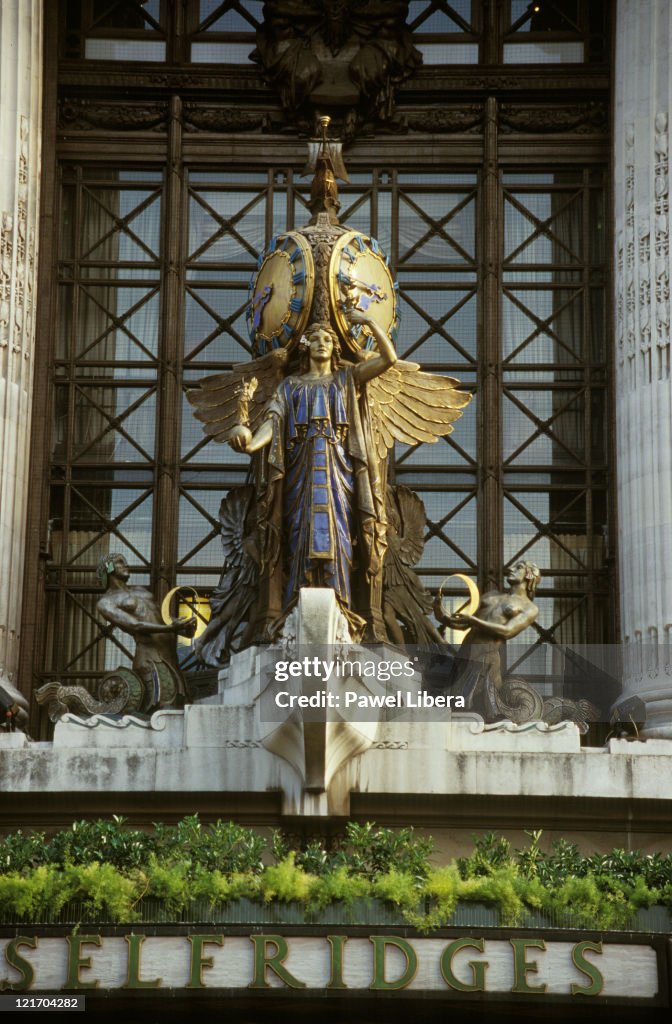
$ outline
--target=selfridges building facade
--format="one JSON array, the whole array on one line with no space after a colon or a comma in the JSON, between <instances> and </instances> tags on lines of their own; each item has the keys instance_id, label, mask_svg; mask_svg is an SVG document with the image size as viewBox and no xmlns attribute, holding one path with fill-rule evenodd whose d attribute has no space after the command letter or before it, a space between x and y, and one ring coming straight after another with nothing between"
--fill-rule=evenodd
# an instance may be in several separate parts
<instances>
[{"instance_id":1,"label":"selfridges building facade","mask_svg":"<svg viewBox=\"0 0 672 1024\"><path fill-rule=\"evenodd\" d=\"M367 0L359 4L277 0L3 0L0 24L0 489L0 665L5 709L20 708L23 730L0 733L3 827L63 825L79 814L128 813L141 824L185 813L336 832L348 817L431 828L445 850L460 850L473 830L543 828L600 847L670 849L668 765L672 735L672 469L670 345L669 146L672 10L666 0ZM101 683L112 670L135 672L132 633L102 607L100 566L108 555L122 555L128 584L148 589L163 606L203 616L222 576L222 496L250 482L249 455L205 436L191 409L198 382L260 355L249 338L257 307L271 300L250 286L275 240L293 237L313 219L320 116L329 118L330 153L340 223L382 257L394 281L396 353L471 394L451 434L393 444L385 468L390 486L422 499L426 520L413 568L430 604L445 579L455 600L470 579L482 594L501 590L519 563L537 565L536 614L508 666L542 701L585 700L598 708L591 726L516 725L437 743L433 722L422 740L378 733L308 772L308 733L298 755L243 725L242 702L218 698L216 671L176 686L160 740L111 741L97 725L50 721L50 703L33 698L44 687L81 687L99 699ZM559 666L568 647L586 658L579 688ZM191 637L178 637L178 663L189 677ZM254 671L239 658L228 683L246 685ZM153 760L129 770L129 749L137 742ZM620 740L608 721L615 705L629 726ZM325 641L318 625L306 618L304 640ZM166 755L180 722L177 761ZM108 775L96 774L101 745Z\"/></svg>"}]
</instances>

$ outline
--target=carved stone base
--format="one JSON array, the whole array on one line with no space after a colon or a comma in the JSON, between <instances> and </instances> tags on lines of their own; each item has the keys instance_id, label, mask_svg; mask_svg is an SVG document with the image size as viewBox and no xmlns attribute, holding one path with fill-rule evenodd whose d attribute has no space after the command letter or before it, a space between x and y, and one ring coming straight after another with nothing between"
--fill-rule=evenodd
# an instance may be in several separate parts
<instances>
[{"instance_id":1,"label":"carved stone base","mask_svg":"<svg viewBox=\"0 0 672 1024\"><path fill-rule=\"evenodd\" d=\"M433 720L421 720L417 709L405 706L366 711L366 721L348 720L336 714L329 720L309 721L289 708L272 716L264 712L263 704L287 683L277 683L267 669L274 661L262 647L235 654L220 680L220 694L180 710L159 710L151 716L65 713L56 724L53 743L17 747L16 734L0 734L0 785L8 792L23 792L32 772L45 792L216 794L223 808L230 799L277 799L280 814L290 817L348 816L353 791L361 797L463 793L496 779L499 793L519 786L524 775L516 759L527 753L543 753L545 757L581 753L579 733L575 724L565 722L552 726L533 721L519 726L506 721L486 726L476 714L433 713ZM294 615L289 617L284 636L273 652L288 661L326 645L331 657L340 655L350 661L400 658L399 651L392 648L373 650L349 642L347 623L331 590L303 590ZM352 676L335 680L334 685L365 695L386 695L399 690L399 680L381 684L375 678ZM297 679L301 693L316 685L328 692L326 680ZM410 690L420 689L420 678L405 681Z\"/></svg>"}]
</instances>

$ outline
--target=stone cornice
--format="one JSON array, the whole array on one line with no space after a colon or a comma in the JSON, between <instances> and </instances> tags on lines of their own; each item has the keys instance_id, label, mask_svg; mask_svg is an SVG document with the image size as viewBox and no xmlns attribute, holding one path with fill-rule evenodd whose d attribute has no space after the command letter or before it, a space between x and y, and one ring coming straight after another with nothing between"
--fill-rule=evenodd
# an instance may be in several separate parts
<instances>
[{"instance_id":1,"label":"stone cornice","mask_svg":"<svg viewBox=\"0 0 672 1024\"><path fill-rule=\"evenodd\" d=\"M425 94L435 97L437 91L465 94L482 94L490 92L529 93L532 88L536 96L546 92L580 93L585 97L608 92L610 84L609 70L602 65L561 65L497 66L475 65L467 67L453 66L421 67L397 92L398 103L415 102ZM59 87L70 89L102 88L111 94L118 89L154 89L158 92L179 90L183 92L217 92L219 99L231 99L244 95L247 100L263 98L272 105L276 105L275 96L256 67L242 66L222 69L196 65L170 66L160 64L137 66L115 62L73 62L62 62L59 73Z\"/></svg>"}]
</instances>

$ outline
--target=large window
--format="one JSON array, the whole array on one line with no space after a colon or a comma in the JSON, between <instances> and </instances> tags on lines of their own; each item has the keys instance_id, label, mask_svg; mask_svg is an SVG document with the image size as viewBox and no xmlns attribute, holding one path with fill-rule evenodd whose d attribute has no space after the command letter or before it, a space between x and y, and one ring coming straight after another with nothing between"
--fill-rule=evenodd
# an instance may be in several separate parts
<instances>
[{"instance_id":1,"label":"large window","mask_svg":"<svg viewBox=\"0 0 672 1024\"><path fill-rule=\"evenodd\" d=\"M479 543L479 514L491 521L492 544L502 544L504 565L529 557L542 567L540 636L574 642L605 635L606 484L607 480L603 180L600 170L501 174L498 185L503 244L500 255L499 340L495 337L478 285L483 276L482 189L477 171L430 172L391 168L356 172L342 191L342 221L379 238L398 280L402 316L398 352L431 370L455 375L477 394L452 436L433 445L399 446L394 463L396 480L417 490L428 512L428 533L419 572L430 588L455 571L475 575L488 556ZM306 185L290 167L223 171L189 168L184 175L178 225L161 216L162 172L64 165L62 176L59 324L56 336L49 559L48 671L73 679L114 666L124 645L97 622L95 566L110 548L126 554L138 580L149 583L160 551L164 578L209 592L222 569L217 513L223 491L245 480L248 459L205 439L184 398L180 409L169 401L175 376L182 390L205 373L223 370L251 355L245 327L247 283L268 236L309 219ZM482 422L502 418L501 493L495 500L482 486L484 468L493 457ZM502 385L498 399L484 409L478 384L497 345ZM164 240L181 227L179 266L166 278L161 252ZM172 502L160 498L162 477L174 492ZM179 324L165 318L176 303L183 309Z\"/></svg>"},{"instance_id":2,"label":"large window","mask_svg":"<svg viewBox=\"0 0 672 1024\"><path fill-rule=\"evenodd\" d=\"M607 438L605 305L604 181L602 172L576 170L531 174L509 173L503 174L504 230L502 305L502 369L504 561L506 565L525 557L537 562L544 571L544 593L540 623L554 639L584 644L588 637L603 637L605 570L608 545L606 500Z\"/></svg>"},{"instance_id":3,"label":"large window","mask_svg":"<svg viewBox=\"0 0 672 1024\"><path fill-rule=\"evenodd\" d=\"M425 65L522 64L592 63L607 61L607 0L470 0L409 0L407 21ZM61 55L66 58L99 61L159 62L228 65L249 65L256 41L255 31L263 22L264 0L158 0L64 0L61 27ZM287 7L287 27L311 10L308 4ZM356 29L366 34L368 13L365 8ZM318 26L320 14L319 6L313 6ZM371 5L372 18L380 13ZM322 17L329 19L328 4Z\"/></svg>"},{"instance_id":4,"label":"large window","mask_svg":"<svg viewBox=\"0 0 672 1024\"><path fill-rule=\"evenodd\" d=\"M96 564L106 551L122 551L132 565L134 579L163 593L177 584L193 584L205 598L218 581L222 563L217 510L227 488L246 480L248 458L206 440L184 396L192 381L250 358L245 312L249 279L270 236L308 221L309 180L301 176L304 143L284 133L259 134L259 92L254 93L250 135L227 135L217 80L203 79L185 97L146 66L138 73L131 50L125 52L133 126L120 128L112 107L121 100L100 84L98 47L147 40L198 64L198 47L252 46L262 4L67 1L60 39L62 126L55 166L53 264L42 265L43 356L36 421L51 420L35 437L32 528L44 543L28 573L26 679L34 686L49 678L88 684L131 657L125 640L97 617ZM476 395L449 438L394 452L391 477L417 491L426 506L428 526L419 575L432 590L453 572L477 577L481 590L500 585L505 567L527 557L540 565L538 640L575 643L614 640L613 535L610 504L609 324L607 318L606 135L594 132L595 107L586 105L578 87L567 105L555 94L515 97L493 84L486 98L478 82L453 136L434 134L431 111L443 105L439 67L434 85L425 77L429 115L412 136L365 136L346 153L351 183L340 186L342 222L378 238L400 286L399 353L433 371L458 377ZM507 40L526 35L517 45L535 45L542 31L548 45L582 44L585 61L595 59L597 30L583 2L546 4L544 26L530 5L504 4L494 27L478 2L411 2L408 19L419 45L476 47L481 55L496 43L503 75ZM238 91L236 117L247 108ZM176 35L175 8L185 14Z\"/></svg>"},{"instance_id":5,"label":"large window","mask_svg":"<svg viewBox=\"0 0 672 1024\"><path fill-rule=\"evenodd\" d=\"M106 642L95 615L96 596L91 593L91 569L112 546L138 567L142 579L149 582L154 522L158 398L163 367L160 323L162 171L130 170L64 165L62 179L58 314L55 342L50 525L49 601L47 669L73 677L116 666L114 649L105 654Z\"/></svg>"}]
</instances>

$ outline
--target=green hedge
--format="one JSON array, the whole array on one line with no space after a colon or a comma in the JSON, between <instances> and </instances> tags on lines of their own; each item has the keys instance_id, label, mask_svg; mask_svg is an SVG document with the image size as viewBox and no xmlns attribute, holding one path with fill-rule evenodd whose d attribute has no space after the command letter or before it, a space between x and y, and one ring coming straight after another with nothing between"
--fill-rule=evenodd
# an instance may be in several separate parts
<instances>
[{"instance_id":1,"label":"green hedge","mask_svg":"<svg viewBox=\"0 0 672 1024\"><path fill-rule=\"evenodd\" d=\"M148 832L130 828L123 819L79 821L48 839L43 833L16 832L0 842L0 920L6 923L57 920L67 907L77 905L82 920L130 922L140 919L143 906L160 906L163 914L179 916L192 904L220 907L245 898L260 904L291 903L302 907L308 918L336 903L354 906L359 901L377 899L397 908L406 922L424 932L448 924L460 901L496 906L502 924L515 925L535 910L556 922L566 920L576 927L626 928L638 909L660 904L672 907L672 855L648 855L616 849L608 854L581 855L576 846L560 839L547 852L541 849L541 832L528 833L528 846L513 851L508 840L490 833L477 838L472 854L440 867L432 862L433 840L408 829L394 830L349 822L342 840L328 844L316 839L296 848L278 831L268 841L251 829L227 821L204 825L193 815L173 826L155 825Z\"/></svg>"}]
</instances>

